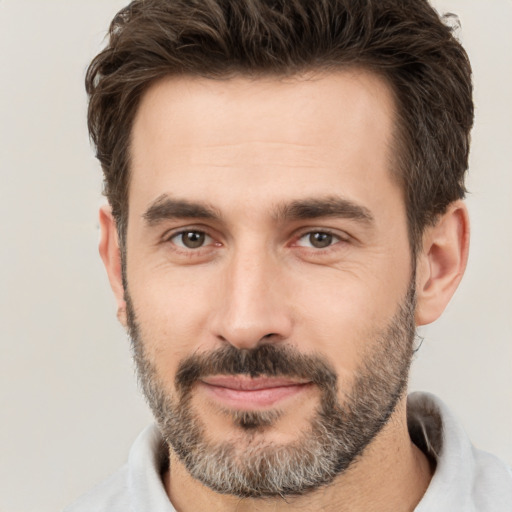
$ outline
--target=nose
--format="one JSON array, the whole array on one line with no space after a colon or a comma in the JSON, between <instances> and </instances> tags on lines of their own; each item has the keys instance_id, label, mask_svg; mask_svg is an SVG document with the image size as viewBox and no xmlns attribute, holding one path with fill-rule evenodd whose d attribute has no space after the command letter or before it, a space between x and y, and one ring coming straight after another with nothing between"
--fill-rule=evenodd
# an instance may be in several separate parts
<instances>
[{"instance_id":1,"label":"nose","mask_svg":"<svg viewBox=\"0 0 512 512\"><path fill-rule=\"evenodd\" d=\"M293 322L287 298L287 287L283 277L282 263L271 255L260 254L256 255L252 250L250 254L236 254L230 259L223 272L223 285L220 291L219 303L215 309L212 325L215 337L240 349L251 349L263 344L279 342L289 338L292 330Z\"/></svg>"}]
</instances>

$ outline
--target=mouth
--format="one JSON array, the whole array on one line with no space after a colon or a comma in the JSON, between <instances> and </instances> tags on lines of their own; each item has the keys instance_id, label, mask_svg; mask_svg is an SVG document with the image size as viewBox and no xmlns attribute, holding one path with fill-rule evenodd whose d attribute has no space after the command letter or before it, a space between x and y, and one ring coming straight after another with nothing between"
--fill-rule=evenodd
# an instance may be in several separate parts
<instances>
[{"instance_id":1,"label":"mouth","mask_svg":"<svg viewBox=\"0 0 512 512\"><path fill-rule=\"evenodd\" d=\"M263 376L254 378L244 375L216 375L201 379L199 385L211 399L226 407L244 410L266 409L305 392L313 386L311 381L278 377L269 377Z\"/></svg>"}]
</instances>

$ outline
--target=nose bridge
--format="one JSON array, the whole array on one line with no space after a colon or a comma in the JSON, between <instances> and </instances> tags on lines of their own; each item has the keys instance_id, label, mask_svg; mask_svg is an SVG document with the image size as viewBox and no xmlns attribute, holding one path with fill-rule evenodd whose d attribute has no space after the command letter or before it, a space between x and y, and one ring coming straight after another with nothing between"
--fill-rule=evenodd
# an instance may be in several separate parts
<instances>
[{"instance_id":1,"label":"nose bridge","mask_svg":"<svg viewBox=\"0 0 512 512\"><path fill-rule=\"evenodd\" d=\"M216 326L216 335L231 344L239 348L253 348L262 343L284 339L289 336L291 327L291 318L286 306L285 293L281 283L282 264L272 252L262 245L248 244L234 250L225 269L225 286L222 293L222 299L217 311Z\"/></svg>"}]
</instances>

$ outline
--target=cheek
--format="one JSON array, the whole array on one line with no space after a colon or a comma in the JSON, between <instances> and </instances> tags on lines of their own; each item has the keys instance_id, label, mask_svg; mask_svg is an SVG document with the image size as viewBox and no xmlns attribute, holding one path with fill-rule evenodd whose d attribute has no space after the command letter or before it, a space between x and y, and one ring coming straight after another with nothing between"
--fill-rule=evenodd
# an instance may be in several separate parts
<instances>
[{"instance_id":1,"label":"cheek","mask_svg":"<svg viewBox=\"0 0 512 512\"><path fill-rule=\"evenodd\" d=\"M299 287L293 298L300 307L296 312L297 323L296 336L296 343L305 345L299 348L306 349L324 356L333 364L341 382L351 382L355 373L361 366L366 355L373 350L376 339L394 316L406 292L407 287L402 275L398 286L396 280L390 280L391 285L386 284L380 279L366 275L345 274L323 279L315 279Z\"/></svg>"},{"instance_id":2,"label":"cheek","mask_svg":"<svg viewBox=\"0 0 512 512\"><path fill-rule=\"evenodd\" d=\"M187 356L204 345L203 341L207 326L208 312L208 290L200 289L182 276L160 273L153 273L159 279L153 278L149 275L139 277L129 281L130 293L146 355L154 364L163 378L173 378L179 363Z\"/></svg>"}]
</instances>

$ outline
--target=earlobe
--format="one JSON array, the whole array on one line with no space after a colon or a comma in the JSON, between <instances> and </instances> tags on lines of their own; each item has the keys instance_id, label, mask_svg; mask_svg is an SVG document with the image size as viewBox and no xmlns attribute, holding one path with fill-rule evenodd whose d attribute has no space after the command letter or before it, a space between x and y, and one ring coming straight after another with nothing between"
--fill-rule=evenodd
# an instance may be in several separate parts
<instances>
[{"instance_id":1,"label":"earlobe","mask_svg":"<svg viewBox=\"0 0 512 512\"><path fill-rule=\"evenodd\" d=\"M417 271L416 288L417 296L416 325L426 325L436 320L443 312L458 286L462 278L467 264L469 245L469 220L466 205L461 201L456 201L449 206L447 211L439 219L434 226L426 228L423 238L422 247L417 258Z\"/></svg>"},{"instance_id":2,"label":"earlobe","mask_svg":"<svg viewBox=\"0 0 512 512\"><path fill-rule=\"evenodd\" d=\"M126 305L124 295L124 288L123 283L121 257L117 230L116 223L112 215L111 208L107 205L100 208L99 215L100 228L101 236L100 234L99 252L107 272L110 284L116 298L118 310L117 316L121 324L126 326Z\"/></svg>"}]
</instances>

